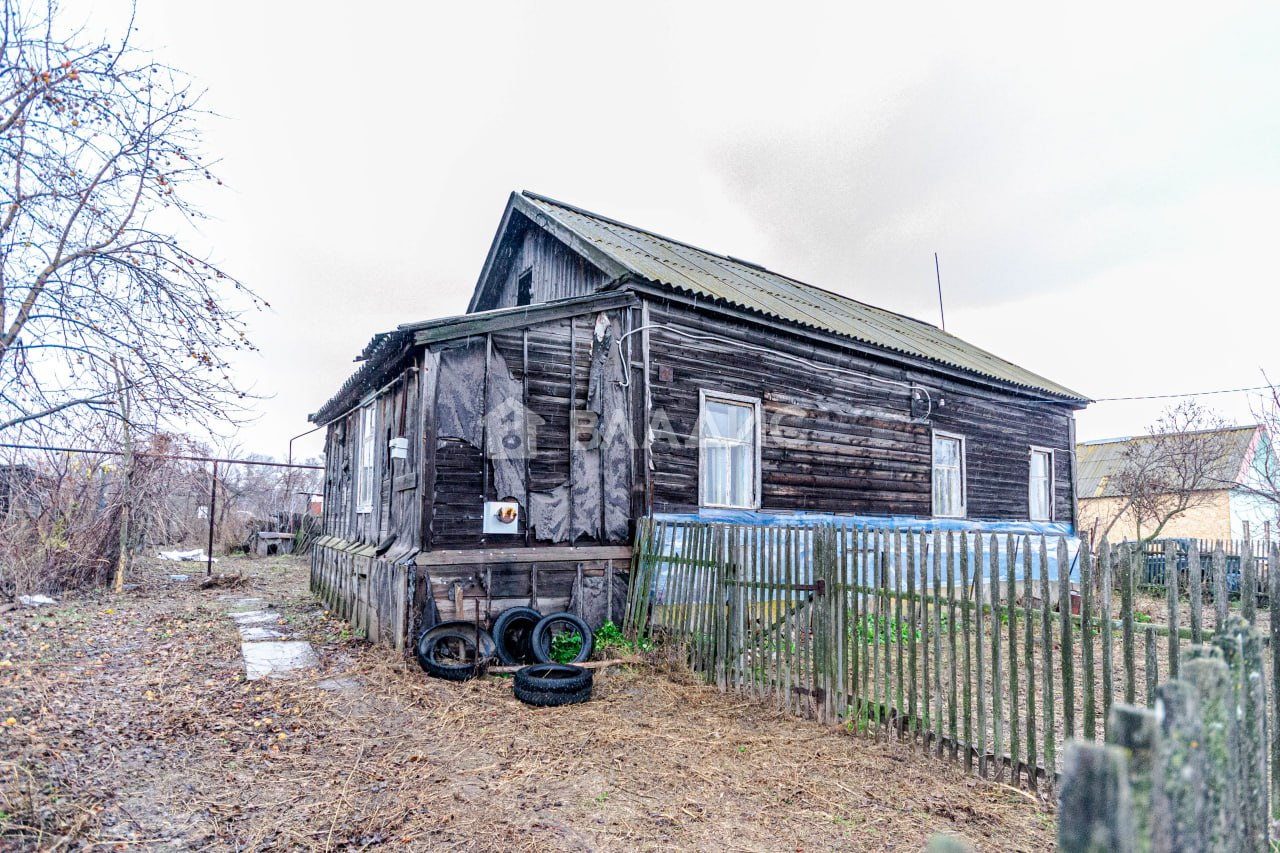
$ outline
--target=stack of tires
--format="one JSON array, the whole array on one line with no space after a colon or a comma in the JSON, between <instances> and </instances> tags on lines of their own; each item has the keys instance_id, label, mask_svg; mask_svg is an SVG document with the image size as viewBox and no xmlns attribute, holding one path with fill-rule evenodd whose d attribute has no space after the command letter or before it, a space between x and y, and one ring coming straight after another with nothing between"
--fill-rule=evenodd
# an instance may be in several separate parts
<instances>
[{"instance_id":1,"label":"stack of tires","mask_svg":"<svg viewBox=\"0 0 1280 853\"><path fill-rule=\"evenodd\" d=\"M493 622L491 632L480 629L473 623L462 621L442 622L423 632L416 646L416 656L421 667L428 675L452 681L464 681L482 674L488 662L495 658L505 665L521 667L514 676L514 695L525 703L538 706L556 706L585 702L591 698L592 672L575 664L587 660L592 650L592 634L585 622L574 614L563 612L543 616L538 610L528 607L514 607L502 612ZM558 662L552 659L553 647L562 636L571 638L575 633L581 640L568 661Z\"/></svg>"}]
</instances>

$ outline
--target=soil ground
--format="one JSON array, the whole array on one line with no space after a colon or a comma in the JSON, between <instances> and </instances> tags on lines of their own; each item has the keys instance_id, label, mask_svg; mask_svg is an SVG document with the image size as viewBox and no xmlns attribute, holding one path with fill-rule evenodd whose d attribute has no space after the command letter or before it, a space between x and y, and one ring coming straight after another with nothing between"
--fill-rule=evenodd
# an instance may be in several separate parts
<instances>
[{"instance_id":1,"label":"soil ground","mask_svg":"<svg viewBox=\"0 0 1280 853\"><path fill-rule=\"evenodd\" d=\"M659 659L597 671L593 702L561 708L533 708L512 698L509 680L495 675L463 684L430 679L397 652L352 638L344 623L327 615L306 592L307 563L295 558L222 560L217 571L245 573L241 587L200 591L192 580L172 580L168 575L204 568L151 562L138 567L135 587L120 594L68 594L58 605L0 614L0 849L609 851L616 850L919 850L935 832L963 835L979 850L1052 850L1055 821L1029 794L966 776L960 768L896 745L851 736L699 684L682 666ZM314 644L321 668L286 680L245 681L239 638L226 611L245 595L263 598L279 612L278 627Z\"/></svg>"}]
</instances>

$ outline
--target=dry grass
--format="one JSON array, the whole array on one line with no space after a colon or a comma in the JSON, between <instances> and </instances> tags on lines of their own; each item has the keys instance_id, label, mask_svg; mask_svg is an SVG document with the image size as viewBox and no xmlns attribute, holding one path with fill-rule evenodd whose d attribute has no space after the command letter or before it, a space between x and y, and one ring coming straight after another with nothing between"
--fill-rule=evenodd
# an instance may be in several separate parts
<instances>
[{"instance_id":1,"label":"dry grass","mask_svg":"<svg viewBox=\"0 0 1280 853\"><path fill-rule=\"evenodd\" d=\"M323 615L305 593L305 565L285 558L241 563L250 587L238 594L166 580L172 566L152 568L137 590L117 598L86 596L45 613L13 612L0 617L0 713L15 720L0 731L0 808L6 815L0 843L47 850L120 844L122 849L478 850L918 850L934 832L959 832L983 850L1044 850L1053 847L1054 822L1022 793L965 776L960 769L897 746L852 737L700 685L670 661L598 671L593 702L559 709L532 708L513 699L507 679L492 677L461 685L429 679L394 652L346 637L343 624ZM237 635L224 611L243 594L278 602L282 626L311 639L322 656L322 672L290 680L243 683Z\"/></svg>"}]
</instances>

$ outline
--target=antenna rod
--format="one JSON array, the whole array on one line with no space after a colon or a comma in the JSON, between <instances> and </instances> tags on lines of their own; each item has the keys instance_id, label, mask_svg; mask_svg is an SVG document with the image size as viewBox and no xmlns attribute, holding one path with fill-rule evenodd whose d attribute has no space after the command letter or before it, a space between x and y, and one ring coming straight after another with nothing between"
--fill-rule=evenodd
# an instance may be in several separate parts
<instances>
[{"instance_id":1,"label":"antenna rod","mask_svg":"<svg viewBox=\"0 0 1280 853\"><path fill-rule=\"evenodd\" d=\"M939 304L941 319L941 327L944 332L946 331L945 316L945 311L943 305L942 286L940 276L940 270L937 251L934 253L935 263L935 272L937 277L937 281Z\"/></svg>"}]
</instances>

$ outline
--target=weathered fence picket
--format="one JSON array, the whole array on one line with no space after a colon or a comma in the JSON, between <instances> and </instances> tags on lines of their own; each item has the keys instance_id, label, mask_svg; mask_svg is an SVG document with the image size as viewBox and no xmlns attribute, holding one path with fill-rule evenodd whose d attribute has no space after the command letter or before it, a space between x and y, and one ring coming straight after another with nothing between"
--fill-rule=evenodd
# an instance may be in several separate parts
<instances>
[{"instance_id":1,"label":"weathered fence picket","mask_svg":"<svg viewBox=\"0 0 1280 853\"><path fill-rule=\"evenodd\" d=\"M1233 683L1242 721L1223 748L1236 757L1232 779L1210 782L1214 767L1192 768L1187 785L1212 797L1252 797L1253 807L1237 809L1240 839L1256 837L1280 799L1280 744L1280 573L1270 571L1280 560L1275 544L1182 543L1081 547L1067 537L985 531L864 527L829 522L777 525L661 519L642 519L635 538L625 629L630 636L657 636L684 646L691 667L711 684L876 738L899 739L981 775L1033 787L1051 785L1068 765L1063 749L1068 738L1123 740L1134 722L1123 716L1136 699L1163 703L1162 744L1190 737L1194 727L1185 714L1205 712L1204 701L1187 699L1186 689L1210 686L1213 662L1247 661L1261 676ZM1242 635L1241 614L1253 610L1261 635ZM1140 801L1138 770L1131 764L1127 782ZM1154 799L1192 796L1174 784ZM1210 830L1178 825L1167 830L1175 835ZM1245 754L1255 757L1247 775L1240 768Z\"/></svg>"}]
</instances>

